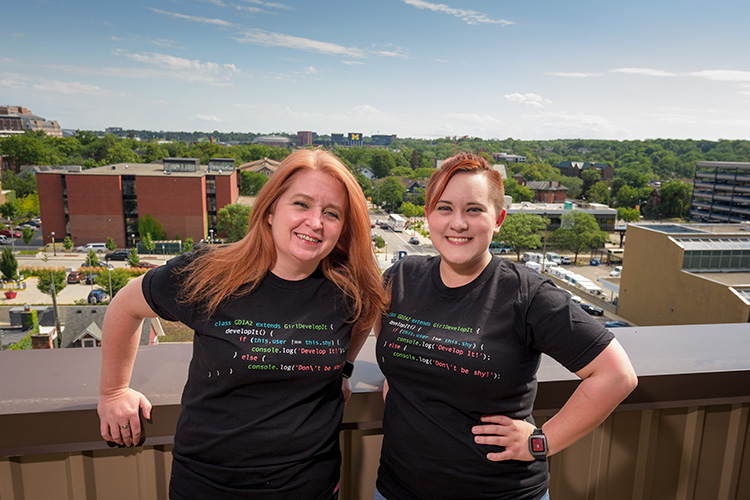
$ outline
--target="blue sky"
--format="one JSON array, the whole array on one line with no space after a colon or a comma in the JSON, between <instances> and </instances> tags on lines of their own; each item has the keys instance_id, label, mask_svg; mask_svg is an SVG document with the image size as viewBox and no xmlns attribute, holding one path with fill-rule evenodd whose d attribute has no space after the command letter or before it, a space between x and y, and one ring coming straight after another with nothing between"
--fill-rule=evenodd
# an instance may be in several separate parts
<instances>
[{"instance_id":1,"label":"blue sky","mask_svg":"<svg viewBox=\"0 0 750 500\"><path fill-rule=\"evenodd\" d=\"M267 133L311 130L321 134L357 132L425 138L455 136L530 139L580 138L601 139L750 139L750 1L557 1L449 0L445 3L416 0L343 1L177 0L127 1L29 0L5 3L0 9L0 104L21 105L46 118L58 121L63 128L102 130L113 125L132 129L227 131Z\"/></svg>"}]
</instances>

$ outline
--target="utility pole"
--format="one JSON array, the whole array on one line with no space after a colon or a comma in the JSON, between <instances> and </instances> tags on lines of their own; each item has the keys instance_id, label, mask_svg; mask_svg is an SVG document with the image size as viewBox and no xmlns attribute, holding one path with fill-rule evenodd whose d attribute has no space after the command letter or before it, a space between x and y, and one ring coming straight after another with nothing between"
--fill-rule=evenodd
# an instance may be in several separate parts
<instances>
[{"instance_id":1,"label":"utility pole","mask_svg":"<svg viewBox=\"0 0 750 500\"><path fill-rule=\"evenodd\" d=\"M56 292L54 278L53 273L50 269L50 291L52 298L54 315L55 315L56 328L58 341L58 348L62 348L62 334L60 324L58 311L56 299Z\"/></svg>"}]
</instances>

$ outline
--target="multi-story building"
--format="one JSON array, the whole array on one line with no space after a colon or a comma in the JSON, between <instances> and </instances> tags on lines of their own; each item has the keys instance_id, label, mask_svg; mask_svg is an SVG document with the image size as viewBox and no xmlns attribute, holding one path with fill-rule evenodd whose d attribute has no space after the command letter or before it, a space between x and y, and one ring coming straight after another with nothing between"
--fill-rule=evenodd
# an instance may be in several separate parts
<instances>
[{"instance_id":1,"label":"multi-story building","mask_svg":"<svg viewBox=\"0 0 750 500\"><path fill-rule=\"evenodd\" d=\"M576 177L580 178L584 170L595 170L599 172L603 181L611 181L614 177L614 168L609 163L593 162L567 161L562 161L555 166L560 170L560 174L570 177Z\"/></svg>"},{"instance_id":2,"label":"multi-story building","mask_svg":"<svg viewBox=\"0 0 750 500\"><path fill-rule=\"evenodd\" d=\"M296 145L299 147L305 146L313 144L315 134L311 131L298 131L297 134Z\"/></svg>"},{"instance_id":3,"label":"multi-story building","mask_svg":"<svg viewBox=\"0 0 750 500\"><path fill-rule=\"evenodd\" d=\"M693 197L689 216L691 220L703 222L739 222L750 221L750 163L740 162L722 162L706 161L697 163L693 186Z\"/></svg>"},{"instance_id":4,"label":"multi-story building","mask_svg":"<svg viewBox=\"0 0 750 500\"><path fill-rule=\"evenodd\" d=\"M750 235L745 224L716 224L694 225L670 224L630 224L627 228L623 266L619 285L618 314L631 322L643 326L688 324L743 323L750 321Z\"/></svg>"},{"instance_id":5,"label":"multi-story building","mask_svg":"<svg viewBox=\"0 0 750 500\"><path fill-rule=\"evenodd\" d=\"M24 133L26 131L42 130L48 135L56 137L63 137L63 132L59 125L56 121L50 121L35 115L27 108L16 106L0 106L0 137L6 137L12 135Z\"/></svg>"},{"instance_id":6,"label":"multi-story building","mask_svg":"<svg viewBox=\"0 0 750 500\"><path fill-rule=\"evenodd\" d=\"M509 154L502 152L500 153L493 153L492 156L495 161L501 161L509 163L526 163L527 160L526 156Z\"/></svg>"},{"instance_id":7,"label":"multi-story building","mask_svg":"<svg viewBox=\"0 0 750 500\"><path fill-rule=\"evenodd\" d=\"M119 247L133 246L141 237L138 232L138 218L150 214L160 222L170 239L178 235L183 238L190 237L196 242L206 238L208 229L215 229L219 209L236 201L239 195L237 175L232 159L212 159L207 166L201 166L198 159L184 158L168 158L157 164L116 164L84 170L76 167L39 172L37 176L41 215L44 221L43 236L45 242L60 241L66 236L70 236L76 246L92 242L102 242L111 236Z\"/></svg>"},{"instance_id":8,"label":"multi-story building","mask_svg":"<svg viewBox=\"0 0 750 500\"><path fill-rule=\"evenodd\" d=\"M526 186L534 192L534 202L545 203L565 203L568 188L559 181L529 181Z\"/></svg>"},{"instance_id":9,"label":"multi-story building","mask_svg":"<svg viewBox=\"0 0 750 500\"><path fill-rule=\"evenodd\" d=\"M561 217L566 214L575 211L586 213L593 216L602 231L611 232L615 230L617 214L616 210L605 205L593 203L583 203L575 204L571 202L559 203L533 203L529 202L513 203L506 202L507 214L527 213L541 216L550 221L547 230L551 232L557 229L561 226Z\"/></svg>"}]
</instances>

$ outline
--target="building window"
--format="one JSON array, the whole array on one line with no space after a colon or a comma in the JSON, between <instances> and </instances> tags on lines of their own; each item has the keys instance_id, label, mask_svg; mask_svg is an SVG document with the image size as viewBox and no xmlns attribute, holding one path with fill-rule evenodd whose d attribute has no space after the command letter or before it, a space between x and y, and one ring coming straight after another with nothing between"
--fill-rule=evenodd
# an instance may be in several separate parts
<instances>
[{"instance_id":1,"label":"building window","mask_svg":"<svg viewBox=\"0 0 750 500\"><path fill-rule=\"evenodd\" d=\"M81 346L84 348L96 347L96 340L92 338L83 338L81 341Z\"/></svg>"}]
</instances>

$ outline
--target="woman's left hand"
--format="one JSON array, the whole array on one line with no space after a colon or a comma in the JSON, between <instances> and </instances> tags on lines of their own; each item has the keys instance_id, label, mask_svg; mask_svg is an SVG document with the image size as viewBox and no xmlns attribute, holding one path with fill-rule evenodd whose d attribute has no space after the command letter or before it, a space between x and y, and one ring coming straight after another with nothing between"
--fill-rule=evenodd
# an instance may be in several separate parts
<instances>
[{"instance_id":1,"label":"woman's left hand","mask_svg":"<svg viewBox=\"0 0 750 500\"><path fill-rule=\"evenodd\" d=\"M352 392L351 386L348 378L344 377L343 376L342 385L342 391L345 401L345 407L347 406L350 400Z\"/></svg>"},{"instance_id":2,"label":"woman's left hand","mask_svg":"<svg viewBox=\"0 0 750 500\"><path fill-rule=\"evenodd\" d=\"M479 444L504 447L505 451L497 452L491 452L486 455L488 460L493 461L515 460L526 461L534 460L529 450L528 441L530 436L535 429L534 425L524 420L515 420L503 415L488 415L481 418L483 424L472 427L472 432L475 436L475 442Z\"/></svg>"}]
</instances>

